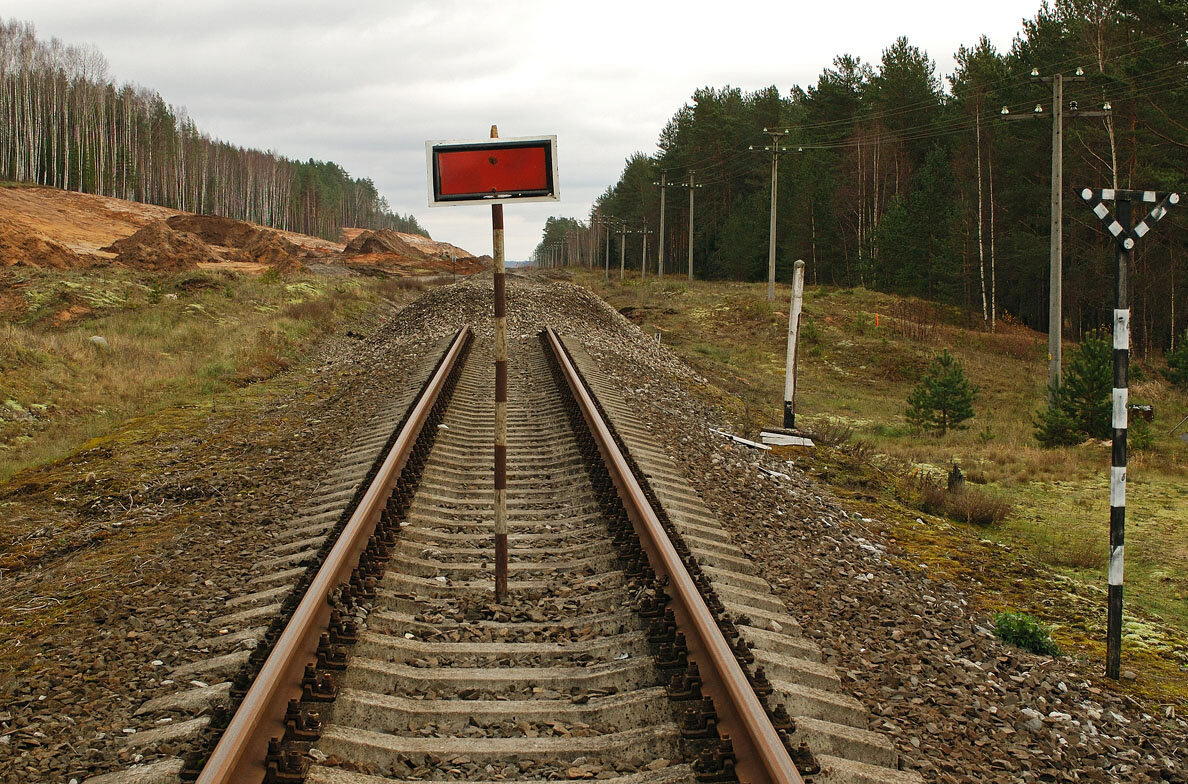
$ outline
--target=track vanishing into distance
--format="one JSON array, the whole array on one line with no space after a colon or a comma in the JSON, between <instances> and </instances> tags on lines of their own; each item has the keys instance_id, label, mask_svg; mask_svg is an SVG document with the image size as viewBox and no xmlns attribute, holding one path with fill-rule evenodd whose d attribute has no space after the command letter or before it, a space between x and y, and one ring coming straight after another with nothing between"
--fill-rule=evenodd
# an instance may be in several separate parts
<instances>
[{"instance_id":1,"label":"track vanishing into distance","mask_svg":"<svg viewBox=\"0 0 1188 784\"><path fill-rule=\"evenodd\" d=\"M508 449L509 599L494 603L493 492L493 377L490 350L465 329L448 344L391 437L374 436L364 447L378 450L370 484L351 493L341 488L342 522L307 520L269 567L293 578L314 550L318 554L292 592L301 599L256 608L255 624L281 613L254 658L258 672L227 686L235 709L203 730L217 742L208 756L92 778L91 782L152 782L194 778L202 784L263 781L359 784L417 780L522 781L595 778L623 784L686 782L919 782L918 774L900 771L891 741L867 729L866 709L841 691L840 681L743 552L737 548L665 454L649 445L650 435L581 346L549 332L510 344ZM282 580L271 591L278 596L291 586Z\"/></svg>"}]
</instances>

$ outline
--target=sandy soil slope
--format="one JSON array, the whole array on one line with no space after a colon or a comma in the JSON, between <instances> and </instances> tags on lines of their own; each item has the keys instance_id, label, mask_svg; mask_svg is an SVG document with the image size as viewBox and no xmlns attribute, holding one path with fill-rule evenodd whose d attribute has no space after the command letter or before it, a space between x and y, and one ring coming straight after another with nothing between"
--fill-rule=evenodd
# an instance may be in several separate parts
<instances>
[{"instance_id":1,"label":"sandy soil slope","mask_svg":"<svg viewBox=\"0 0 1188 784\"><path fill-rule=\"evenodd\" d=\"M216 216L203 216L152 205L49 188L48 187L0 187L0 268L18 266L66 269L111 264L149 270L216 268L259 274L271 268L284 272L296 270L308 263L337 264L395 275L420 275L452 272L451 253L458 257L457 272L466 275L488 268L485 257L478 258L455 246L415 235L347 229L352 234L341 243ZM344 253L350 240L366 243L368 237L382 235L397 248L378 247L373 252Z\"/></svg>"}]
</instances>

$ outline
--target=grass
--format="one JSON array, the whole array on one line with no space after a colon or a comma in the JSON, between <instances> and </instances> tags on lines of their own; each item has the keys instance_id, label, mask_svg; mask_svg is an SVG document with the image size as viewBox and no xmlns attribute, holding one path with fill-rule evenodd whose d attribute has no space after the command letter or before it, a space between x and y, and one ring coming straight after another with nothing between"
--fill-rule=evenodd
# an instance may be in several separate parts
<instances>
[{"instance_id":1,"label":"grass","mask_svg":"<svg viewBox=\"0 0 1188 784\"><path fill-rule=\"evenodd\" d=\"M1023 610L1054 626L1055 638L1065 651L1092 658L1103 657L1104 597L1109 505L1109 443L1095 442L1059 449L1040 449L1033 436L1032 416L1046 403L1046 336L1003 317L992 334L954 309L866 290L807 286L802 320L797 398L797 425L821 435L826 447L796 457L797 464L872 517L886 520L915 561L976 591L987 613ZM1188 516L1188 447L1167 432L1188 412L1188 396L1160 380L1158 359L1137 357L1145 379L1133 385L1131 397L1155 404L1151 446L1130 453L1126 558L1126 653L1153 679L1134 686L1160 699L1188 700L1188 528L1178 522ZM765 301L765 284L628 279L622 283L579 271L575 277L648 332L659 331L664 342L709 381L706 393L752 438L763 425L780 425L789 286L778 286L775 307ZM903 415L908 394L929 361L946 347L961 361L967 376L980 390L968 428L941 437L912 433ZM938 516L923 512L922 482L942 482L954 462L967 474L966 494L979 500L974 510L954 508L942 486L931 501ZM981 523L958 522L975 516Z\"/></svg>"},{"instance_id":2,"label":"grass","mask_svg":"<svg viewBox=\"0 0 1188 784\"><path fill-rule=\"evenodd\" d=\"M378 318L376 305L387 300L404 301L415 295L415 288L398 286L382 278L324 279L305 275L279 280L203 271L160 276L113 268L85 272L31 271L0 273L0 286L9 292L0 302L0 482L25 468L56 459L125 420L176 405L194 403L235 388L267 379L301 361L312 345L353 319Z\"/></svg>"}]
</instances>

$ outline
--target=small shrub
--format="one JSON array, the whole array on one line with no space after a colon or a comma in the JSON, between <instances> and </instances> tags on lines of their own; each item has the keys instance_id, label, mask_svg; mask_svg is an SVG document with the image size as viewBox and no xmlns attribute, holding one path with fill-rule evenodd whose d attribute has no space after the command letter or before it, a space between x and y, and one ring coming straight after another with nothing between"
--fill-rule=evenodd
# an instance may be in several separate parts
<instances>
[{"instance_id":1,"label":"small shrub","mask_svg":"<svg viewBox=\"0 0 1188 784\"><path fill-rule=\"evenodd\" d=\"M1049 628L1039 620L1023 612L1001 612L994 615L995 635L1007 643L1039 655L1060 655L1060 648L1051 640Z\"/></svg>"},{"instance_id":2,"label":"small shrub","mask_svg":"<svg viewBox=\"0 0 1188 784\"><path fill-rule=\"evenodd\" d=\"M261 274L260 279L262 283L271 285L281 282L281 275L280 270L276 267L270 267Z\"/></svg>"},{"instance_id":3,"label":"small shrub","mask_svg":"<svg viewBox=\"0 0 1188 784\"><path fill-rule=\"evenodd\" d=\"M828 419L823 419L808 428L808 435L816 442L828 446L838 446L850 441L854 433L854 426L842 420Z\"/></svg>"},{"instance_id":4,"label":"small shrub","mask_svg":"<svg viewBox=\"0 0 1188 784\"><path fill-rule=\"evenodd\" d=\"M859 439L840 446L841 451L856 461L869 462L873 456L875 452L873 445L869 442L863 439Z\"/></svg>"},{"instance_id":5,"label":"small shrub","mask_svg":"<svg viewBox=\"0 0 1188 784\"><path fill-rule=\"evenodd\" d=\"M1175 349L1166 353L1165 358L1168 368L1162 372L1168 380L1176 387L1188 390L1188 330L1185 331L1178 341Z\"/></svg>"},{"instance_id":6,"label":"small shrub","mask_svg":"<svg viewBox=\"0 0 1188 784\"><path fill-rule=\"evenodd\" d=\"M983 444L988 444L995 439L996 435L988 422L985 427L977 434L978 441Z\"/></svg>"},{"instance_id":7,"label":"small shrub","mask_svg":"<svg viewBox=\"0 0 1188 784\"><path fill-rule=\"evenodd\" d=\"M1011 504L983 491L967 487L960 492L950 493L949 516L953 518L967 523L984 527L1002 521L1010 512L1012 508Z\"/></svg>"},{"instance_id":8,"label":"small shrub","mask_svg":"<svg viewBox=\"0 0 1188 784\"><path fill-rule=\"evenodd\" d=\"M937 355L909 396L905 416L912 427L937 432L942 436L950 429L962 429L961 423L974 416L972 405L979 388L970 384L959 362L945 349L941 354Z\"/></svg>"},{"instance_id":9,"label":"small shrub","mask_svg":"<svg viewBox=\"0 0 1188 784\"><path fill-rule=\"evenodd\" d=\"M802 341L809 346L819 346L821 338L820 330L815 320L802 312L798 334L798 340Z\"/></svg>"},{"instance_id":10,"label":"small shrub","mask_svg":"<svg viewBox=\"0 0 1188 784\"><path fill-rule=\"evenodd\" d=\"M1088 334L1070 356L1068 366L1063 375L1063 383L1054 389L1051 405L1037 413L1034 423L1036 440L1043 446L1050 447L1079 444L1088 438L1108 438L1112 431L1112 413L1113 359L1112 340L1106 331L1098 330Z\"/></svg>"},{"instance_id":11,"label":"small shrub","mask_svg":"<svg viewBox=\"0 0 1188 784\"><path fill-rule=\"evenodd\" d=\"M1071 413L1058 403L1037 412L1034 422L1035 436L1040 445L1049 448L1076 445L1086 440L1086 433L1078 426Z\"/></svg>"},{"instance_id":12,"label":"small shrub","mask_svg":"<svg viewBox=\"0 0 1188 784\"><path fill-rule=\"evenodd\" d=\"M1011 504L983 490L963 485L953 490L926 477L917 477L913 491L917 507L925 513L941 516L957 521L985 527L1000 522L1008 516L1013 508Z\"/></svg>"},{"instance_id":13,"label":"small shrub","mask_svg":"<svg viewBox=\"0 0 1188 784\"><path fill-rule=\"evenodd\" d=\"M1130 449L1141 450L1150 448L1153 442L1153 436L1150 424L1142 414L1133 410L1128 413L1127 442Z\"/></svg>"}]
</instances>

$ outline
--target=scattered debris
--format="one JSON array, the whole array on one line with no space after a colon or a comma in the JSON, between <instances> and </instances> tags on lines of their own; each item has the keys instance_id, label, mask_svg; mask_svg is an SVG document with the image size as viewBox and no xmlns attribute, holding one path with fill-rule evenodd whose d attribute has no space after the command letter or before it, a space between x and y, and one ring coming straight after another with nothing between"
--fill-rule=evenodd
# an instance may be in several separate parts
<instances>
[{"instance_id":1,"label":"scattered debris","mask_svg":"<svg viewBox=\"0 0 1188 784\"><path fill-rule=\"evenodd\" d=\"M733 434L726 431L710 427L711 431L724 437L732 441L757 449L770 451L771 447Z\"/></svg>"},{"instance_id":2,"label":"scattered debris","mask_svg":"<svg viewBox=\"0 0 1188 784\"><path fill-rule=\"evenodd\" d=\"M761 431L761 439L764 444L776 446L794 446L811 447L815 446L814 442L809 438L799 434L795 431L780 429L765 429Z\"/></svg>"}]
</instances>

